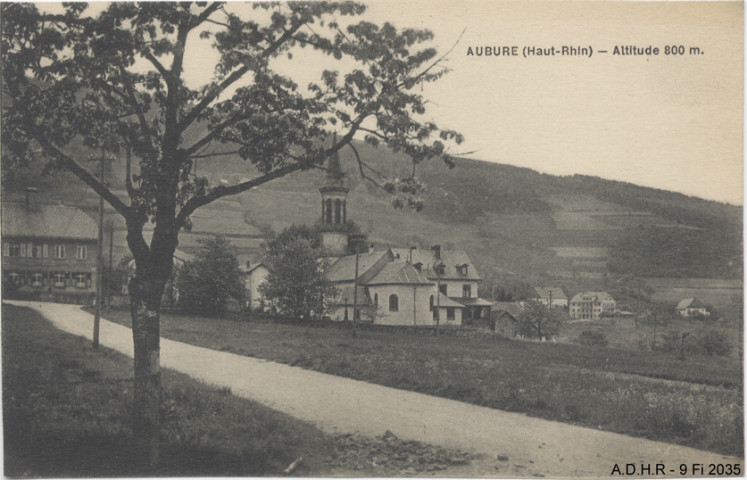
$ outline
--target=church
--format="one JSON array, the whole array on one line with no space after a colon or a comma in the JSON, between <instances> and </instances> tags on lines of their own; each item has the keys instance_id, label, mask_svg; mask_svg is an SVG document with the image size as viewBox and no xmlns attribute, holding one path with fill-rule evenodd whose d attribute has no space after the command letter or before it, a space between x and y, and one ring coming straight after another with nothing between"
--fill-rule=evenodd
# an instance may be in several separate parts
<instances>
[{"instance_id":1,"label":"church","mask_svg":"<svg viewBox=\"0 0 747 480\"><path fill-rule=\"evenodd\" d=\"M326 316L335 321L353 320L354 305L358 305L358 320L363 323L410 326L447 325L459 326L472 324L477 320L489 321L491 302L478 297L479 274L465 251L443 249L438 244L427 249L407 248L391 248L376 252L372 247L357 255L348 255L349 231L347 212L347 195L349 191L345 184L345 175L341 167L339 156L336 152L329 160L325 182L320 189L322 221L321 245L323 258L331 263L327 277L337 286L337 296L331 300Z\"/></svg>"}]
</instances>

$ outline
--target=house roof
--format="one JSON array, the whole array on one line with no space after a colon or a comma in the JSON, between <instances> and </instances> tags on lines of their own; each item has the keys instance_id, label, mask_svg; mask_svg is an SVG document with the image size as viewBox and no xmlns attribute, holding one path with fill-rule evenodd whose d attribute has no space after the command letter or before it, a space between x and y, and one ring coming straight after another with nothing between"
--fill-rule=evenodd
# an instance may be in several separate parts
<instances>
[{"instance_id":1,"label":"house roof","mask_svg":"<svg viewBox=\"0 0 747 480\"><path fill-rule=\"evenodd\" d=\"M4 237L50 238L69 239L98 240L98 230L96 222L79 208L71 206L57 205L35 205L30 209L21 203L2 203L2 233Z\"/></svg>"},{"instance_id":2,"label":"house roof","mask_svg":"<svg viewBox=\"0 0 747 480\"><path fill-rule=\"evenodd\" d=\"M567 300L568 298L562 288L554 287L535 287L535 291L538 297L544 299L563 300Z\"/></svg>"},{"instance_id":3,"label":"house roof","mask_svg":"<svg viewBox=\"0 0 747 480\"><path fill-rule=\"evenodd\" d=\"M339 306L354 306L354 294L355 290L353 286L346 286L338 289L338 293L334 299L334 303ZM373 305L368 292L364 286L358 286L358 292L357 301L359 306Z\"/></svg>"},{"instance_id":4,"label":"house roof","mask_svg":"<svg viewBox=\"0 0 747 480\"><path fill-rule=\"evenodd\" d=\"M593 292L590 291L586 292L582 292L577 294L572 297L571 302L583 302L582 298L586 296L590 296L594 300L598 301L605 300L610 300L614 301L613 297L609 293L605 292Z\"/></svg>"},{"instance_id":5,"label":"house roof","mask_svg":"<svg viewBox=\"0 0 747 480\"><path fill-rule=\"evenodd\" d=\"M444 272L440 277L442 279L480 280L477 270L472 263L467 253L461 250L452 250L440 249L440 259L437 259L433 250L427 249L412 249L412 265L420 263L422 271L428 279L437 280L439 276L432 267L439 262L443 262L444 268ZM400 258L408 261L410 257L410 249L404 248L393 248L391 250L395 256L399 254ZM467 275L462 275L457 270L457 266L462 266L467 265Z\"/></svg>"},{"instance_id":6,"label":"house roof","mask_svg":"<svg viewBox=\"0 0 747 480\"><path fill-rule=\"evenodd\" d=\"M328 269L327 276L331 282L346 282L355 280L355 255L350 255L337 258ZM359 281L364 275L369 277L377 272L368 273L373 267L384 261L386 256L390 255L389 251L381 251L377 252L359 254L358 265L358 271Z\"/></svg>"},{"instance_id":7,"label":"house roof","mask_svg":"<svg viewBox=\"0 0 747 480\"><path fill-rule=\"evenodd\" d=\"M689 308L706 308L706 305L695 297L690 297L692 298L687 298L680 301L675 309L678 310L683 310Z\"/></svg>"},{"instance_id":8,"label":"house roof","mask_svg":"<svg viewBox=\"0 0 747 480\"><path fill-rule=\"evenodd\" d=\"M402 260L394 260L385 264L374 276L365 282L368 285L395 284L426 285L433 284L423 274L419 272L410 264Z\"/></svg>"},{"instance_id":9,"label":"house roof","mask_svg":"<svg viewBox=\"0 0 747 480\"><path fill-rule=\"evenodd\" d=\"M453 299L458 302L466 306L488 306L492 307L493 303L487 300L481 298L473 297L468 298L460 297L454 297Z\"/></svg>"},{"instance_id":10,"label":"house roof","mask_svg":"<svg viewBox=\"0 0 747 480\"><path fill-rule=\"evenodd\" d=\"M456 301L452 299L440 292L439 291L438 301L439 303L434 302L434 306L438 306L441 308L447 307L458 308L467 308L463 304Z\"/></svg>"},{"instance_id":11,"label":"house roof","mask_svg":"<svg viewBox=\"0 0 747 480\"><path fill-rule=\"evenodd\" d=\"M500 312L505 312L515 317L519 315L523 307L517 302L494 302L491 311L499 313Z\"/></svg>"}]
</instances>

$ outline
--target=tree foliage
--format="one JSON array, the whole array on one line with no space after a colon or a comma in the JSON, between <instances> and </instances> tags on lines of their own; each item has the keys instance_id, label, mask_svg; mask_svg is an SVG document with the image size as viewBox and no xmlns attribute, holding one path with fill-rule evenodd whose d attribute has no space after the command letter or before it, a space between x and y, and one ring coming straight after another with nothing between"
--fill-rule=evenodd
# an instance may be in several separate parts
<instances>
[{"instance_id":1,"label":"tree foliage","mask_svg":"<svg viewBox=\"0 0 747 480\"><path fill-rule=\"evenodd\" d=\"M564 314L557 309L548 307L542 303L537 301L527 301L517 320L519 324L519 333L526 338L543 339L551 339L559 333Z\"/></svg>"},{"instance_id":2,"label":"tree foliage","mask_svg":"<svg viewBox=\"0 0 747 480\"><path fill-rule=\"evenodd\" d=\"M423 84L438 80L445 72L427 30L402 29L355 19L366 11L363 4L348 2L209 3L205 2L117 2L100 4L92 15L86 3L74 2L42 6L29 2L0 4L2 20L2 157L4 172L42 153L51 167L68 170L110 204L126 220L128 245L135 261L135 272L129 284L135 356L133 437L149 464L158 461L158 409L160 401L159 344L159 316L162 294L173 269L173 256L181 229L189 228L194 211L223 197L240 193L291 173L321 167L326 158L349 145L354 135L363 133L366 141L409 156L414 166L433 157L454 165L447 145L462 142L462 136L424 119L427 101L421 93ZM125 154L126 164L123 180L128 197L119 196L88 171L71 147L79 145L100 152ZM193 173L194 162L207 156L242 158L256 175L239 183L211 185L207 178ZM283 62L300 57L319 68L306 86L282 72ZM203 48L212 48L214 63L199 66L211 78L196 86L186 74L189 64ZM412 197L414 177L393 182L394 192ZM142 233L145 223L154 223L152 239L147 243ZM327 60L338 69L324 68Z\"/></svg>"},{"instance_id":3,"label":"tree foliage","mask_svg":"<svg viewBox=\"0 0 747 480\"><path fill-rule=\"evenodd\" d=\"M231 244L225 237L217 236L213 238L199 240L201 246L198 250L194 259L184 263L179 270L176 280L176 285L178 293L178 301L180 305L205 309L211 312L222 312L228 300L233 299L241 303L246 295L243 277L238 261Z\"/></svg>"},{"instance_id":4,"label":"tree foliage","mask_svg":"<svg viewBox=\"0 0 747 480\"><path fill-rule=\"evenodd\" d=\"M326 278L326 264L319 260L321 251L312 240L300 233L295 235L281 236L272 242L267 259L270 266L270 272L266 280L259 286L259 290L265 299L276 306L281 313L300 317L309 318L312 313L321 314L324 310L324 302L336 293L335 286Z\"/></svg>"}]
</instances>

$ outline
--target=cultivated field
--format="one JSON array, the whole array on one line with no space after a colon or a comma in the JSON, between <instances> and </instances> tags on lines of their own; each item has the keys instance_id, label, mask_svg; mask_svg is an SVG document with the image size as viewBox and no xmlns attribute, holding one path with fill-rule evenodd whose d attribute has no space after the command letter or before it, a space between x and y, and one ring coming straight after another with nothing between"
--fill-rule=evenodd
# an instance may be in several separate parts
<instances>
[{"instance_id":1,"label":"cultivated field","mask_svg":"<svg viewBox=\"0 0 747 480\"><path fill-rule=\"evenodd\" d=\"M398 388L412 390L499 409L522 412L534 416L681 444L727 454L741 454L743 442L743 409L740 362L732 358L690 358L682 360L665 353L560 344L514 341L483 334L466 336L363 330L355 340L349 330L336 326L317 327L254 321L239 321L164 314L161 323L161 335L183 342L238 354L256 357ZM119 311L106 317L129 326L129 314Z\"/></svg>"}]
</instances>

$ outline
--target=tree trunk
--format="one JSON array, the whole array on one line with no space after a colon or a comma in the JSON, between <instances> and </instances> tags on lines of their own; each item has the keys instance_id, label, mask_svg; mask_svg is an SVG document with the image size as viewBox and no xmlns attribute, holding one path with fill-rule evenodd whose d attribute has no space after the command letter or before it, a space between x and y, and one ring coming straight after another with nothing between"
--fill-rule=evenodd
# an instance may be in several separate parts
<instances>
[{"instance_id":1,"label":"tree trunk","mask_svg":"<svg viewBox=\"0 0 747 480\"><path fill-rule=\"evenodd\" d=\"M159 412L161 395L159 315L161 296L165 283L154 280L141 280L136 273L130 283L130 301L134 350L134 394L133 417L133 442L138 458L151 467L159 462Z\"/></svg>"}]
</instances>

